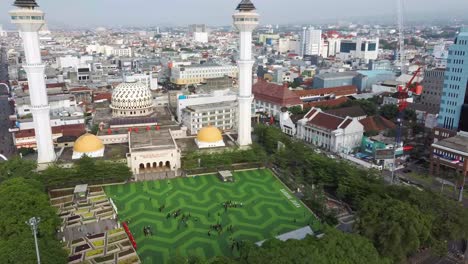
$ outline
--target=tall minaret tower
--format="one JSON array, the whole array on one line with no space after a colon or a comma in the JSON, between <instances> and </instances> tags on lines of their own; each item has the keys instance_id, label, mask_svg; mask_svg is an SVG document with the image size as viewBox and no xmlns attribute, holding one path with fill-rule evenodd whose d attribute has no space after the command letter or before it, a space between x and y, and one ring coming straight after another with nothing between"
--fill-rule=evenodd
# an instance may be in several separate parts
<instances>
[{"instance_id":1,"label":"tall minaret tower","mask_svg":"<svg viewBox=\"0 0 468 264\"><path fill-rule=\"evenodd\" d=\"M239 93L238 97L239 105L238 140L238 143L241 147L250 145L252 143L251 134L252 131L251 126L251 105L253 100L252 93L252 70L254 62L252 59L252 31L259 25L259 14L255 12L256 8L249 0L243 0L236 9L237 11L233 16L234 24L240 33L240 58L238 62L239 72Z\"/></svg>"},{"instance_id":2,"label":"tall minaret tower","mask_svg":"<svg viewBox=\"0 0 468 264\"><path fill-rule=\"evenodd\" d=\"M55 161L55 154L53 146L52 133L50 125L50 108L48 101L44 76L45 66L42 62L40 51L38 32L45 24L43 11L36 9L38 6L35 0L16 0L13 5L18 8L10 12L12 23L18 26L23 42L26 60L26 64L23 64L23 68L26 70L29 86L30 98L38 152L38 163L48 163Z\"/></svg>"}]
</instances>

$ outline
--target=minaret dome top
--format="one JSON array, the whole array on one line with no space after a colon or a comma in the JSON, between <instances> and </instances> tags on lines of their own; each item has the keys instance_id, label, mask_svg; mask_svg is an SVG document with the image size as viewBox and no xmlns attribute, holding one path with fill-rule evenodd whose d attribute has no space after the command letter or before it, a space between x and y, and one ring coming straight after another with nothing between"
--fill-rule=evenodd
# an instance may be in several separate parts
<instances>
[{"instance_id":1,"label":"minaret dome top","mask_svg":"<svg viewBox=\"0 0 468 264\"><path fill-rule=\"evenodd\" d=\"M16 0L13 5L14 6L22 8L31 8L38 7L38 5L35 0Z\"/></svg>"},{"instance_id":2,"label":"minaret dome top","mask_svg":"<svg viewBox=\"0 0 468 264\"><path fill-rule=\"evenodd\" d=\"M236 10L241 11L239 12L246 11L252 11L256 9L253 3L249 0L242 0L237 7Z\"/></svg>"}]
</instances>

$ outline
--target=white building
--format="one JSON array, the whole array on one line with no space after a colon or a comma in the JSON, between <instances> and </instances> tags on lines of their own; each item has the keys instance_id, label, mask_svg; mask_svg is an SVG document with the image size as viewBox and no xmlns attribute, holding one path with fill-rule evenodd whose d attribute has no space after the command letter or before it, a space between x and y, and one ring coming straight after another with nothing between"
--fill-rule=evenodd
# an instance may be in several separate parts
<instances>
[{"instance_id":1,"label":"white building","mask_svg":"<svg viewBox=\"0 0 468 264\"><path fill-rule=\"evenodd\" d=\"M86 65L93 61L93 57L91 56L82 56L80 57L69 55L57 58L57 66L62 69L65 68L72 68L76 70L77 69L82 65Z\"/></svg>"},{"instance_id":2,"label":"white building","mask_svg":"<svg viewBox=\"0 0 468 264\"><path fill-rule=\"evenodd\" d=\"M189 106L182 110L182 124L188 128L188 132L193 135L197 134L199 130L205 127L209 126L213 126L223 131L231 131L237 129L237 110L238 106L236 101L230 101L228 102L216 103L199 105Z\"/></svg>"},{"instance_id":3,"label":"white building","mask_svg":"<svg viewBox=\"0 0 468 264\"><path fill-rule=\"evenodd\" d=\"M237 66L231 65L202 64L200 65L193 65L176 67L172 68L171 75L171 82L178 85L182 85L197 84L203 82L207 79L225 77L223 76L237 77L238 71Z\"/></svg>"},{"instance_id":4,"label":"white building","mask_svg":"<svg viewBox=\"0 0 468 264\"><path fill-rule=\"evenodd\" d=\"M232 92L228 89L224 90L220 90L214 91L209 94L203 94L189 95L177 94L177 119L182 122L182 111L187 107L200 105L204 105L216 103L223 103L228 104L237 100L237 95Z\"/></svg>"},{"instance_id":5,"label":"white building","mask_svg":"<svg viewBox=\"0 0 468 264\"><path fill-rule=\"evenodd\" d=\"M124 81L127 82L138 82L145 85L148 89L154 90L158 89L158 82L157 75L152 73L147 73L143 74L139 74L125 75L124 77Z\"/></svg>"},{"instance_id":6,"label":"white building","mask_svg":"<svg viewBox=\"0 0 468 264\"><path fill-rule=\"evenodd\" d=\"M364 129L363 125L355 118L348 117L344 118L339 117L325 113L321 109L313 108L297 123L297 138L301 139L316 146L320 147L332 152L338 153L342 152L349 153L353 150L360 147Z\"/></svg>"},{"instance_id":7,"label":"white building","mask_svg":"<svg viewBox=\"0 0 468 264\"><path fill-rule=\"evenodd\" d=\"M0 37L6 37L7 36L7 32L3 29L3 25L0 25Z\"/></svg>"},{"instance_id":8,"label":"white building","mask_svg":"<svg viewBox=\"0 0 468 264\"><path fill-rule=\"evenodd\" d=\"M299 51L298 48L300 44L300 43L298 40L289 38L281 38L279 39L278 40L278 44L277 51L281 53L293 52L297 52Z\"/></svg>"},{"instance_id":9,"label":"white building","mask_svg":"<svg viewBox=\"0 0 468 264\"><path fill-rule=\"evenodd\" d=\"M132 49L131 47L119 46L102 45L98 44L91 44L93 45L88 45L86 48L86 52L90 54L103 54L106 56L129 57L133 57Z\"/></svg>"},{"instance_id":10,"label":"white building","mask_svg":"<svg viewBox=\"0 0 468 264\"><path fill-rule=\"evenodd\" d=\"M340 42L340 50L338 54L336 54L339 58L343 60L358 59L362 59L367 63L371 60L375 60L378 58L379 50L379 38L372 39L358 38L351 39L342 39Z\"/></svg>"},{"instance_id":11,"label":"white building","mask_svg":"<svg viewBox=\"0 0 468 264\"><path fill-rule=\"evenodd\" d=\"M63 109L63 111L67 111L67 109L76 107L76 101L74 95L64 94L60 94L56 95L52 95L48 96L49 103L51 111L59 110ZM23 117L29 115L32 111L31 102L31 98L28 96L15 99L15 108L16 112L19 117Z\"/></svg>"},{"instance_id":12,"label":"white building","mask_svg":"<svg viewBox=\"0 0 468 264\"><path fill-rule=\"evenodd\" d=\"M301 56L310 55L321 55L322 37L322 32L321 30L317 30L312 27L307 28L305 27L304 26L303 30L301 42L301 50L300 54Z\"/></svg>"},{"instance_id":13,"label":"white building","mask_svg":"<svg viewBox=\"0 0 468 264\"><path fill-rule=\"evenodd\" d=\"M194 32L193 35L193 39L195 42L202 43L208 43L208 32Z\"/></svg>"}]
</instances>

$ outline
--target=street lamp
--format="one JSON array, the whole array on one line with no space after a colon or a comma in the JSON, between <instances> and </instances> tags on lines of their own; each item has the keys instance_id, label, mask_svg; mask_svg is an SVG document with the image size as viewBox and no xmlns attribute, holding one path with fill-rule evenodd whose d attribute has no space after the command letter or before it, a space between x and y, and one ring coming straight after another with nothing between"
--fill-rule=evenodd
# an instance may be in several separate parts
<instances>
[{"instance_id":1,"label":"street lamp","mask_svg":"<svg viewBox=\"0 0 468 264\"><path fill-rule=\"evenodd\" d=\"M40 264L40 257L38 245L37 236L37 228L40 222L40 217L31 217L28 222L27 220L25 223L29 226L30 226L34 237L36 251L37 257L37 263Z\"/></svg>"}]
</instances>

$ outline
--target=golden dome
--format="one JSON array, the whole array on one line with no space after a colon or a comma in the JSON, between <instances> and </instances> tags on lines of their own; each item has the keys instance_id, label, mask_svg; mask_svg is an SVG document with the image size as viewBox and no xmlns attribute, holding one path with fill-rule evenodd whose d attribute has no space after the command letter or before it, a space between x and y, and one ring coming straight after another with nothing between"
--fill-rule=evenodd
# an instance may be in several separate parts
<instances>
[{"instance_id":1,"label":"golden dome","mask_svg":"<svg viewBox=\"0 0 468 264\"><path fill-rule=\"evenodd\" d=\"M221 132L219 129L213 126L210 126L202 128L198 133L197 138L197 139L199 142L210 143L218 142L223 140Z\"/></svg>"},{"instance_id":2,"label":"golden dome","mask_svg":"<svg viewBox=\"0 0 468 264\"><path fill-rule=\"evenodd\" d=\"M90 153L98 151L103 149L104 145L101 139L94 135L89 133L87 133L81 136L75 141L73 149L75 152L84 153Z\"/></svg>"}]
</instances>

